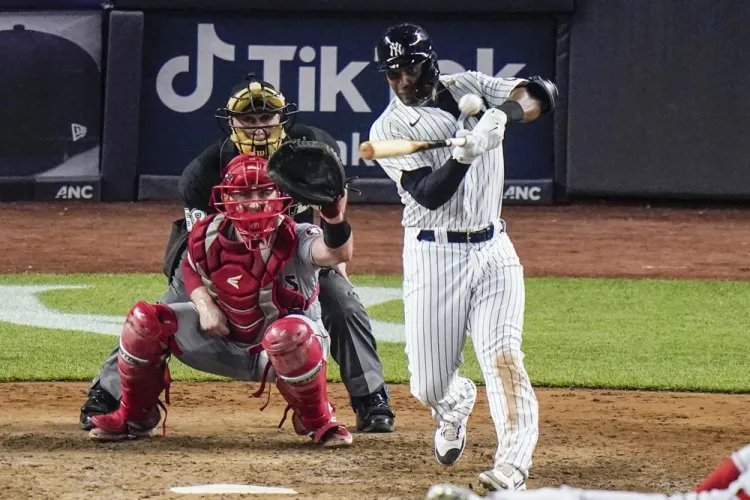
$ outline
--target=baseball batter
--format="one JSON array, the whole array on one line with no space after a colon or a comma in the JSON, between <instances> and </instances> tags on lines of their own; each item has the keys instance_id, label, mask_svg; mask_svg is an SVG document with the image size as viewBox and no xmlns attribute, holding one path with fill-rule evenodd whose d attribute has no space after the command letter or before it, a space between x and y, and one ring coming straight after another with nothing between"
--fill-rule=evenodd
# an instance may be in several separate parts
<instances>
[{"instance_id":1,"label":"baseball batter","mask_svg":"<svg viewBox=\"0 0 750 500\"><path fill-rule=\"evenodd\" d=\"M170 386L166 360L172 354L195 369L241 380L266 381L270 375L293 411L292 423L296 432L326 446L350 445L353 437L337 419L327 397L326 366L330 341L321 320L318 299L318 274L320 269L349 260L352 253L351 229L343 214L345 199L321 209L321 216L326 222L323 228L309 224L297 224L283 213L291 199L283 197L265 171L266 159L249 155L239 155L230 162L222 181L214 190L213 204L218 212L198 222L190 233L187 258L183 262L183 276L190 301L168 305L138 302L125 319L117 360L122 396L118 409L108 414L93 416L90 437L99 440L122 440L147 436L160 421L159 396Z\"/></svg>"},{"instance_id":2,"label":"baseball batter","mask_svg":"<svg viewBox=\"0 0 750 500\"><path fill-rule=\"evenodd\" d=\"M428 492L426 498L430 500L478 500L485 498L492 500L750 500L750 444L735 452L721 464L705 479L698 486L694 492L674 494L670 495L620 491L596 490L586 490L564 486L559 488L545 488L520 492L498 492L482 497L467 489L447 484L433 486Z\"/></svg>"},{"instance_id":3,"label":"baseball batter","mask_svg":"<svg viewBox=\"0 0 750 500\"><path fill-rule=\"evenodd\" d=\"M524 488L538 436L538 405L524 365L521 347L525 296L523 270L500 216L504 184L504 169L502 145L507 121L528 122L554 107L557 90L552 83L537 77L522 79L493 78L475 71L441 76L431 39L425 30L413 24L402 24L388 28L376 48L376 61L396 96L370 129L370 140L437 140L459 136L468 139L464 147L433 149L409 155L378 160L383 170L396 182L404 207L403 289L406 329L406 342L412 394L431 409L438 424L435 435L435 455L440 464L451 465L459 459L466 445L466 425L477 395L473 382L458 375L467 334L471 335L486 384L488 399L499 442L493 468L480 474L480 481L491 489L519 490ZM485 110L473 116L476 98L463 101L463 114L458 105L463 95L478 94Z\"/></svg>"}]
</instances>

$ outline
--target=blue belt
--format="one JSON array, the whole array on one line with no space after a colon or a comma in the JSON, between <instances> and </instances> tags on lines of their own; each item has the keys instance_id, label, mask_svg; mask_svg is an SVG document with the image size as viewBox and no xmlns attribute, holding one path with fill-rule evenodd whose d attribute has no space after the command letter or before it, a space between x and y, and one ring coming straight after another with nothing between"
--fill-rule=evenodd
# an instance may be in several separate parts
<instances>
[{"instance_id":1,"label":"blue belt","mask_svg":"<svg viewBox=\"0 0 750 500\"><path fill-rule=\"evenodd\" d=\"M490 224L487 228L472 232L461 232L447 231L447 241L450 243L481 243L492 239L494 235L494 225ZM420 241L436 242L434 230L421 230L416 237ZM504 228L504 224L500 231L501 233Z\"/></svg>"}]
</instances>

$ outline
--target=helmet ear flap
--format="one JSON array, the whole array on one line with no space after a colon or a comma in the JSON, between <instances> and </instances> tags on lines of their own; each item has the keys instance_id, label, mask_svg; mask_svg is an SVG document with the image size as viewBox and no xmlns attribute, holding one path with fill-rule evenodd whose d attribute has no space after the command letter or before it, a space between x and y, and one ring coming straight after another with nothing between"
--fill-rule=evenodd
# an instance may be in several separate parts
<instances>
[{"instance_id":1,"label":"helmet ear flap","mask_svg":"<svg viewBox=\"0 0 750 500\"><path fill-rule=\"evenodd\" d=\"M429 58L425 60L422 66L422 72L417 82L415 89L415 97L421 101L431 98L434 89L439 79L440 73L436 52L432 52Z\"/></svg>"}]
</instances>

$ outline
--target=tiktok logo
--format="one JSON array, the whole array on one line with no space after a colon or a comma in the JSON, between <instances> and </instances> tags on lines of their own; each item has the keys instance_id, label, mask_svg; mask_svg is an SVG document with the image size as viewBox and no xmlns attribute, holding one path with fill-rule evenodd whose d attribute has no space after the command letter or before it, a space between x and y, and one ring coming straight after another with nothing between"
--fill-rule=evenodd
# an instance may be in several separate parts
<instances>
[{"instance_id":1,"label":"tiktok logo","mask_svg":"<svg viewBox=\"0 0 750 500\"><path fill-rule=\"evenodd\" d=\"M311 46L281 45L247 45L247 60L262 62L262 79L279 89L283 63L289 62L296 66L298 81L305 83L299 85L297 100L299 111L337 112L337 98L340 94L355 113L371 113L370 107L354 83L354 79L368 66L369 61L351 61L339 70L338 63L338 46L322 46L317 50ZM236 57L235 46L222 41L217 34L213 24L198 24L197 67L192 70L197 75L195 89L191 94L183 96L176 93L173 84L177 76L191 71L191 61L189 55L181 55L168 60L159 70L156 80L156 91L163 104L177 113L188 113L198 110L208 102L213 91L214 75L214 58L234 62ZM315 61L318 65L309 65ZM292 69L287 66L286 71Z\"/></svg>"},{"instance_id":2,"label":"tiktok logo","mask_svg":"<svg viewBox=\"0 0 750 500\"><path fill-rule=\"evenodd\" d=\"M194 60L188 55L179 55L170 59L159 69L156 79L156 89L158 97L167 108L179 113L190 113L200 109L210 100L213 92L216 59L233 62L239 59L259 62L262 66L261 78L280 90L281 75L296 71L298 93L294 97L292 89L281 89L289 101L295 101L302 112L340 112L344 102L354 113L372 113L372 108L354 82L371 62L364 60L350 60L339 65L339 48L335 46L285 45L246 45L239 54L236 46L225 42L217 34L213 23L203 23L197 25L197 52ZM476 48L476 70L494 77L511 77L517 75L526 65L522 63L507 63L495 73L493 48ZM189 95L179 95L174 88L174 80L185 72L195 74L195 88ZM464 65L456 61L443 59L438 62L442 74L460 73L466 71ZM399 44L391 44L391 54L402 54L405 48ZM385 101L374 107L378 108L388 103ZM370 101L378 97L369 95ZM383 79L383 88L388 87Z\"/></svg>"},{"instance_id":3,"label":"tiktok logo","mask_svg":"<svg viewBox=\"0 0 750 500\"><path fill-rule=\"evenodd\" d=\"M197 66L195 71L196 77L196 88L191 94L184 96L177 94L173 87L173 83L178 74L190 72L190 58L186 55L177 56L166 62L157 74L156 83L157 94L164 104L174 111L181 113L189 113L199 109L209 101L213 90L214 57L227 61L235 61L235 46L224 42L218 37L213 24L199 24L198 31Z\"/></svg>"}]
</instances>

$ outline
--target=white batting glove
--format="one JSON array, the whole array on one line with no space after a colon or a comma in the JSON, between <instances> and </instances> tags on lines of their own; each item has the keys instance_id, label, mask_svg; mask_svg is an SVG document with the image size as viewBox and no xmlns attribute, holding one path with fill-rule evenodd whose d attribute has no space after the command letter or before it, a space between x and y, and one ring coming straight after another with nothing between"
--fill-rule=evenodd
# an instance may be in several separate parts
<instances>
[{"instance_id":1,"label":"white batting glove","mask_svg":"<svg viewBox=\"0 0 750 500\"><path fill-rule=\"evenodd\" d=\"M478 135L482 134L486 136L488 141L488 145L487 149L493 149L500 146L504 137L505 130L508 120L507 114L496 108L489 108L484 114L472 131L473 134Z\"/></svg>"},{"instance_id":2,"label":"white batting glove","mask_svg":"<svg viewBox=\"0 0 750 500\"><path fill-rule=\"evenodd\" d=\"M466 138L466 143L460 147L455 147L452 151L452 157L461 163L470 164L478 157L488 150L488 140L485 134L475 134L467 130L458 130L455 135L458 138Z\"/></svg>"}]
</instances>

